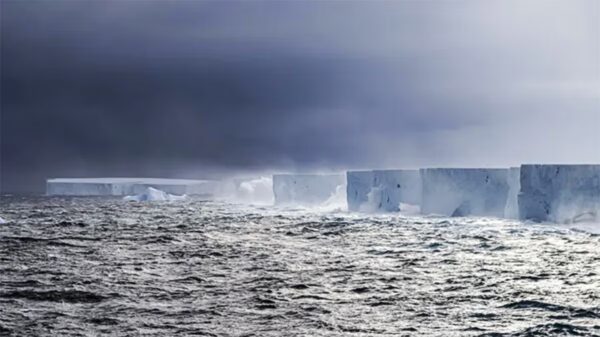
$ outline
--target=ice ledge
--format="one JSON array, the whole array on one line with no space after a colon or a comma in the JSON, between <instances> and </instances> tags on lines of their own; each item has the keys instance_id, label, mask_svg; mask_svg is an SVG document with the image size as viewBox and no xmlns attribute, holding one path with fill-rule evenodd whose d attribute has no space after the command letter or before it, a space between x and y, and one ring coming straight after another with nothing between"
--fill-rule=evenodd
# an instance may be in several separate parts
<instances>
[{"instance_id":1,"label":"ice ledge","mask_svg":"<svg viewBox=\"0 0 600 337\"><path fill-rule=\"evenodd\" d=\"M82 196L123 196L143 193L149 187L161 190L167 193L181 195L185 194L192 195L213 195L218 185L218 181L204 180L180 179L154 178L108 178L56 178L47 180L47 195Z\"/></svg>"},{"instance_id":2,"label":"ice ledge","mask_svg":"<svg viewBox=\"0 0 600 337\"><path fill-rule=\"evenodd\" d=\"M596 221L600 220L600 165L522 165L520 177L521 190L518 197L519 211L520 218L524 220L560 222Z\"/></svg>"},{"instance_id":3,"label":"ice ledge","mask_svg":"<svg viewBox=\"0 0 600 337\"><path fill-rule=\"evenodd\" d=\"M487 216L504 217L507 204L509 190L508 175L509 169L469 168L435 168L431 169L420 169L423 187L421 210L423 214L436 214L448 216Z\"/></svg>"},{"instance_id":4,"label":"ice ledge","mask_svg":"<svg viewBox=\"0 0 600 337\"><path fill-rule=\"evenodd\" d=\"M402 211L400 204L419 205L421 200L421 180L419 170L407 170L395 169L393 170L353 171L348 171L346 176L347 182L347 202L349 211L378 212L395 212Z\"/></svg>"}]
</instances>

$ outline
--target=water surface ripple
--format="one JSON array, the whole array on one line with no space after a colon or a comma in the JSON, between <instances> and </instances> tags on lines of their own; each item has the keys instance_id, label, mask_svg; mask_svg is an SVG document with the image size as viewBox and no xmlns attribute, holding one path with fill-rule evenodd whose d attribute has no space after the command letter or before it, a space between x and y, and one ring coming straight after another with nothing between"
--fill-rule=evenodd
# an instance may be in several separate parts
<instances>
[{"instance_id":1,"label":"water surface ripple","mask_svg":"<svg viewBox=\"0 0 600 337\"><path fill-rule=\"evenodd\" d=\"M365 215L317 210L263 208L194 200L177 203L136 203L104 198L43 198L1 197L0 215L10 222L0 225L0 335L13 336L181 336L600 336L600 236L589 231L550 225L540 225L485 218L449 218L391 215Z\"/></svg>"}]
</instances>

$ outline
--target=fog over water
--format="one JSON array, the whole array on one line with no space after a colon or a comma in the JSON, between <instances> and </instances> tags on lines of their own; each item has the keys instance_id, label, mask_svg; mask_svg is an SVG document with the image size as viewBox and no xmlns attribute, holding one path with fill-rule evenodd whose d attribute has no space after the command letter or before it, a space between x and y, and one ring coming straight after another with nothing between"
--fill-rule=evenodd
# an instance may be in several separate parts
<instances>
[{"instance_id":1,"label":"fog over water","mask_svg":"<svg viewBox=\"0 0 600 337\"><path fill-rule=\"evenodd\" d=\"M380 1L370 2L182 1L6 1L1 2L1 183L2 192L42 192L47 176L122 176L207 177L257 170L336 170L356 168L448 166L508 166L524 163L600 163L600 4L596 1Z\"/></svg>"}]
</instances>

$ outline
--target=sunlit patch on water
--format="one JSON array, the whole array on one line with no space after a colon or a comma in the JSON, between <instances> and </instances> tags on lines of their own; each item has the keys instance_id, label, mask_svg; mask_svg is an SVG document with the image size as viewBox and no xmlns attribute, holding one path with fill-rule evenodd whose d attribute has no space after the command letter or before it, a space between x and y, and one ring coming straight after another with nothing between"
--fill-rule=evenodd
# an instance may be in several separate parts
<instances>
[{"instance_id":1,"label":"sunlit patch on water","mask_svg":"<svg viewBox=\"0 0 600 337\"><path fill-rule=\"evenodd\" d=\"M453 218L345 213L334 207L319 210L246 206L193 200L177 203L127 203L112 199L2 198L0 205L6 224L0 225L0 335L117 335L320 336L399 336L600 336L600 236L595 224L558 225L525 223L488 218Z\"/></svg>"}]
</instances>

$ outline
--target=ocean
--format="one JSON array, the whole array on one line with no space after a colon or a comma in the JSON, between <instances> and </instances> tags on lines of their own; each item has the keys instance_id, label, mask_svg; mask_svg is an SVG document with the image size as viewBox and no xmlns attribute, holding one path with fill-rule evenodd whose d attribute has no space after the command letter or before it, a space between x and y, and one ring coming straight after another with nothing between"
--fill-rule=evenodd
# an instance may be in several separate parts
<instances>
[{"instance_id":1,"label":"ocean","mask_svg":"<svg viewBox=\"0 0 600 337\"><path fill-rule=\"evenodd\" d=\"M281 208L192 199L179 202L128 202L112 198L75 198L3 196L0 200L0 215L9 222L0 225L0 336L420 336L600 336L600 225L550 225L491 218L450 218L418 215L349 213L340 208Z\"/></svg>"}]
</instances>

